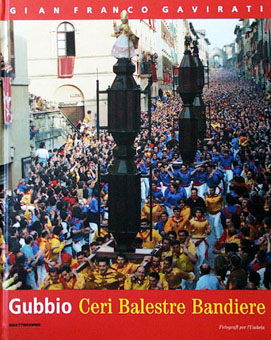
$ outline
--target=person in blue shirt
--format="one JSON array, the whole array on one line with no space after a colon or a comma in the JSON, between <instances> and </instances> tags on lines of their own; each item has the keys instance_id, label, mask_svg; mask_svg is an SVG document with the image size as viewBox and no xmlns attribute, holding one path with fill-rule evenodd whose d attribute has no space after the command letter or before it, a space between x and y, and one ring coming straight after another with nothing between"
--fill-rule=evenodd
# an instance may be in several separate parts
<instances>
[{"instance_id":1,"label":"person in blue shirt","mask_svg":"<svg viewBox=\"0 0 271 340\"><path fill-rule=\"evenodd\" d=\"M149 194L149 187L150 189L149 178L147 177L142 177L143 176L148 176L149 172L146 162L144 159L141 159L137 166L140 171L141 175L141 197L141 201L145 203Z\"/></svg>"},{"instance_id":2,"label":"person in blue shirt","mask_svg":"<svg viewBox=\"0 0 271 340\"><path fill-rule=\"evenodd\" d=\"M168 214L165 210L164 212L162 212L160 220L155 224L154 229L158 231L161 236L165 235L164 228L165 225L168 219Z\"/></svg>"},{"instance_id":3,"label":"person in blue shirt","mask_svg":"<svg viewBox=\"0 0 271 340\"><path fill-rule=\"evenodd\" d=\"M148 173L148 168L145 160L143 158L139 163L138 167L141 173L141 175L147 175Z\"/></svg>"},{"instance_id":4,"label":"person in blue shirt","mask_svg":"<svg viewBox=\"0 0 271 340\"><path fill-rule=\"evenodd\" d=\"M26 281L28 285L33 287L34 290L38 289L37 288L35 277L34 267L35 267L39 259L42 254L42 252L38 251L38 252L35 256L34 251L32 245L33 247L34 240L32 236L28 235L25 239L25 244L22 248L21 250L22 252L25 256L25 265L28 269L27 279Z\"/></svg>"},{"instance_id":5,"label":"person in blue shirt","mask_svg":"<svg viewBox=\"0 0 271 340\"><path fill-rule=\"evenodd\" d=\"M221 222L224 228L225 228L227 218L231 218L233 215L237 215L240 216L241 210L241 208L239 204L236 204L237 201L235 197L228 193L225 198L226 202L225 206L224 207L221 212Z\"/></svg>"},{"instance_id":6,"label":"person in blue shirt","mask_svg":"<svg viewBox=\"0 0 271 340\"><path fill-rule=\"evenodd\" d=\"M48 214L49 214L52 209L55 209L56 211L56 203L57 201L55 197L53 196L52 195L49 199L49 205L46 210Z\"/></svg>"},{"instance_id":7,"label":"person in blue shirt","mask_svg":"<svg viewBox=\"0 0 271 340\"><path fill-rule=\"evenodd\" d=\"M198 191L198 196L205 198L205 197L207 190L207 180L208 174L206 170L206 166L203 164L202 164L198 166L191 172L191 176L193 180L193 184L192 185L193 187L197 187Z\"/></svg>"},{"instance_id":8,"label":"person in blue shirt","mask_svg":"<svg viewBox=\"0 0 271 340\"><path fill-rule=\"evenodd\" d=\"M77 253L77 252L81 251L81 247L85 244L84 235L90 233L90 229L89 227L85 228L81 219L82 215L81 210L79 206L74 206L72 212L72 217L73 217L70 222L72 233L73 247L73 251Z\"/></svg>"},{"instance_id":9,"label":"person in blue shirt","mask_svg":"<svg viewBox=\"0 0 271 340\"><path fill-rule=\"evenodd\" d=\"M197 282L196 286L196 290L219 290L223 289L217 277L211 274L210 275L211 267L207 264L202 264L200 267L201 276Z\"/></svg>"},{"instance_id":10,"label":"person in blue shirt","mask_svg":"<svg viewBox=\"0 0 271 340\"><path fill-rule=\"evenodd\" d=\"M158 180L161 184L162 183L161 189L164 194L167 188L168 188L170 184L170 180L175 178L172 172L168 170L168 167L166 166L161 166L160 169Z\"/></svg>"},{"instance_id":11,"label":"person in blue shirt","mask_svg":"<svg viewBox=\"0 0 271 340\"><path fill-rule=\"evenodd\" d=\"M207 167L207 174L208 172L207 181L207 187L218 187L221 181L221 178L217 172L217 170L212 164L208 164ZM221 189L222 191L222 188Z\"/></svg>"},{"instance_id":12,"label":"person in blue shirt","mask_svg":"<svg viewBox=\"0 0 271 340\"><path fill-rule=\"evenodd\" d=\"M37 232L33 230L33 231L30 232L30 235L33 237L34 241L32 245L34 256L39 258L37 262L37 279L38 277L37 283L38 288L43 280L47 274L47 272L44 263L44 257L43 255L39 255L40 251L40 250L39 246L37 242L38 234Z\"/></svg>"},{"instance_id":13,"label":"person in blue shirt","mask_svg":"<svg viewBox=\"0 0 271 340\"><path fill-rule=\"evenodd\" d=\"M155 153L153 153L151 160L151 164L153 168L156 168L158 162L157 158L157 154Z\"/></svg>"},{"instance_id":14,"label":"person in blue shirt","mask_svg":"<svg viewBox=\"0 0 271 340\"><path fill-rule=\"evenodd\" d=\"M240 176L243 169L243 166L240 160L239 161L235 160L233 163L233 177Z\"/></svg>"},{"instance_id":15,"label":"person in blue shirt","mask_svg":"<svg viewBox=\"0 0 271 340\"><path fill-rule=\"evenodd\" d=\"M238 154L239 148L239 140L236 136L236 135L235 133L231 141L231 145L233 149L233 154L235 159L237 154Z\"/></svg>"},{"instance_id":16,"label":"person in blue shirt","mask_svg":"<svg viewBox=\"0 0 271 340\"><path fill-rule=\"evenodd\" d=\"M217 162L214 162L213 165L216 170L216 174L219 176L220 180L219 185L218 183L218 187L222 189L222 191L225 191L225 183L224 178L225 174L225 170L220 167L219 166Z\"/></svg>"},{"instance_id":17,"label":"person in blue shirt","mask_svg":"<svg viewBox=\"0 0 271 340\"><path fill-rule=\"evenodd\" d=\"M92 222L97 224L99 223L98 208L98 201L97 192L95 188L94 187L92 194L91 201L90 199L89 205L82 211L87 213L87 218L88 222Z\"/></svg>"},{"instance_id":18,"label":"person in blue shirt","mask_svg":"<svg viewBox=\"0 0 271 340\"><path fill-rule=\"evenodd\" d=\"M219 151L215 148L214 147L211 153L212 162L215 163L215 162L219 163L220 161L220 155Z\"/></svg>"},{"instance_id":19,"label":"person in blue shirt","mask_svg":"<svg viewBox=\"0 0 271 340\"><path fill-rule=\"evenodd\" d=\"M163 159L162 158L162 150L159 149L158 151L158 147L156 152L156 147L154 149L154 153L155 151L157 156L158 161L159 160Z\"/></svg>"},{"instance_id":20,"label":"person in blue shirt","mask_svg":"<svg viewBox=\"0 0 271 340\"><path fill-rule=\"evenodd\" d=\"M173 183L172 185L171 183L169 190L165 192L165 205L168 213L170 217L173 216L173 208L178 206L180 200L182 199L186 199L187 198L185 189L184 188L180 188L177 183Z\"/></svg>"},{"instance_id":21,"label":"person in blue shirt","mask_svg":"<svg viewBox=\"0 0 271 340\"><path fill-rule=\"evenodd\" d=\"M24 193L28 190L28 186L25 184L25 180L23 179L21 179L17 187L17 191L18 190L23 193Z\"/></svg>"},{"instance_id":22,"label":"person in blue shirt","mask_svg":"<svg viewBox=\"0 0 271 340\"><path fill-rule=\"evenodd\" d=\"M152 194L154 198L154 200L158 202L158 203L162 203L164 200L164 196L162 192L160 187L157 186L157 183L153 182L152 185Z\"/></svg>"},{"instance_id":23,"label":"person in blue shirt","mask_svg":"<svg viewBox=\"0 0 271 340\"><path fill-rule=\"evenodd\" d=\"M226 150L222 153L224 154L220 156L220 163L222 167L225 171L226 173L224 179L225 179L226 189L228 193L229 191L229 187L231 179L232 181L233 175L232 167L234 159L232 155L229 153L230 152Z\"/></svg>"},{"instance_id":24,"label":"person in blue shirt","mask_svg":"<svg viewBox=\"0 0 271 340\"><path fill-rule=\"evenodd\" d=\"M181 183L180 185L185 189L187 197L189 197L191 193L191 186L192 182L191 173L193 169L188 167L186 164L182 164L180 170L176 171L176 178L179 179L180 179Z\"/></svg>"}]
</instances>

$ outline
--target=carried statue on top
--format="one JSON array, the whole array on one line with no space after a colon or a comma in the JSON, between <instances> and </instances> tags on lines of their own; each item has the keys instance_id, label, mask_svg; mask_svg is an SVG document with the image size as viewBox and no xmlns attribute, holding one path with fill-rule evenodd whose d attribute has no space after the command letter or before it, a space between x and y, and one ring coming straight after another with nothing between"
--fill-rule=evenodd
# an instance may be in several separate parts
<instances>
[{"instance_id":1,"label":"carried statue on top","mask_svg":"<svg viewBox=\"0 0 271 340\"><path fill-rule=\"evenodd\" d=\"M134 50L138 48L138 44L139 38L134 34L129 26L128 21L128 15L127 11L123 10L120 15L121 21L121 23L118 27L115 21L113 23L114 33L112 36L116 37L117 39L114 45L113 46L111 53L115 58L129 58L129 59L135 56L136 54Z\"/></svg>"}]
</instances>

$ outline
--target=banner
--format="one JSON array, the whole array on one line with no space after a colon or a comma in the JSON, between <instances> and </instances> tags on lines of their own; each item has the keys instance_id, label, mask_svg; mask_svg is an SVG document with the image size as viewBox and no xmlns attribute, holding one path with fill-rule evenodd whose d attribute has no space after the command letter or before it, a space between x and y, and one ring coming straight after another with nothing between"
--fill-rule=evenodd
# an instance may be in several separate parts
<instances>
[{"instance_id":1,"label":"banner","mask_svg":"<svg viewBox=\"0 0 271 340\"><path fill-rule=\"evenodd\" d=\"M4 76L2 79L2 83L3 91L2 89L3 97L3 106L4 122L5 124L9 124L12 120L11 109L11 85L10 78L7 73L8 72L4 72Z\"/></svg>"},{"instance_id":2,"label":"banner","mask_svg":"<svg viewBox=\"0 0 271 340\"><path fill-rule=\"evenodd\" d=\"M1 20L61 20L84 19L88 20L95 19L111 19L118 18L121 11L126 8L130 19L146 18L147 19L199 18L260 18L271 17L271 8L269 0L252 1L244 0L229 0L225 1L217 0L203 0L199 1L193 0L185 0L180 1L170 0L166 1L160 0L155 1L154 7L151 0L121 0L115 1L109 0L105 1L95 0L91 1L85 0L73 0L69 1L53 0L39 0L30 2L27 0L10 0L3 3L3 7L0 12L1 16Z\"/></svg>"},{"instance_id":3,"label":"banner","mask_svg":"<svg viewBox=\"0 0 271 340\"><path fill-rule=\"evenodd\" d=\"M23 291L4 291L5 309L3 314L4 330L4 339L24 339L33 338L34 334L39 339L94 339L108 339L129 340L146 338L147 339L175 339L179 338L194 339L200 337L201 340L217 338L221 339L242 339L269 338L271 334L271 298L270 291L185 291L95 291L60 291Z\"/></svg>"}]
</instances>

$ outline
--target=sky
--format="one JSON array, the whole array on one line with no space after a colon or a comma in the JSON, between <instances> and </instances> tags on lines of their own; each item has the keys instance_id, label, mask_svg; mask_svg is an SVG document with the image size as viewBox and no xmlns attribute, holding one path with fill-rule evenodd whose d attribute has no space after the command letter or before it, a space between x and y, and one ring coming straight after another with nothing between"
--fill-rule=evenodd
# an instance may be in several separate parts
<instances>
[{"instance_id":1,"label":"sky","mask_svg":"<svg viewBox=\"0 0 271 340\"><path fill-rule=\"evenodd\" d=\"M192 19L188 21L191 21L196 31L197 29L206 29L206 36L211 44L211 48L216 47L222 48L225 45L234 42L235 38L234 31L236 25L238 25L239 21L238 19Z\"/></svg>"}]
</instances>

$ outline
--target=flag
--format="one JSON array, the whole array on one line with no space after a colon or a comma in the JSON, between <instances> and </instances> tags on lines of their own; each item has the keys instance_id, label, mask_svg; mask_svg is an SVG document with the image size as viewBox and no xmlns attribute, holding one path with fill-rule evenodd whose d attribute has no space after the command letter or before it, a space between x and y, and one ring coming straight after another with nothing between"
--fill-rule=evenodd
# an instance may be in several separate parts
<instances>
[{"instance_id":1,"label":"flag","mask_svg":"<svg viewBox=\"0 0 271 340\"><path fill-rule=\"evenodd\" d=\"M6 71L3 78L3 104L4 122L5 124L9 124L12 120L11 109L11 85L10 78L7 74Z\"/></svg>"},{"instance_id":2,"label":"flag","mask_svg":"<svg viewBox=\"0 0 271 340\"><path fill-rule=\"evenodd\" d=\"M75 57L73 56L67 56L65 57L58 57L58 77L61 78L69 78L73 77L74 67Z\"/></svg>"}]
</instances>

